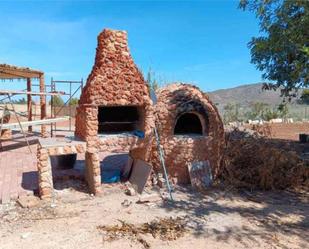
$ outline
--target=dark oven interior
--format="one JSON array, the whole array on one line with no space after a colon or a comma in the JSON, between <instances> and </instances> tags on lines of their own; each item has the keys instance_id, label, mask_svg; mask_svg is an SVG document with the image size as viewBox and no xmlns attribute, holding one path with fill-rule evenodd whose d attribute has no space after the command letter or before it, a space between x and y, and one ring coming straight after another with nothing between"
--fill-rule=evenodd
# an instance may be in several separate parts
<instances>
[{"instance_id":1,"label":"dark oven interior","mask_svg":"<svg viewBox=\"0 0 309 249\"><path fill-rule=\"evenodd\" d=\"M135 131L140 129L140 109L136 106L100 106L98 112L98 123L99 121L98 132L100 134L109 134L126 133Z\"/></svg>"},{"instance_id":2,"label":"dark oven interior","mask_svg":"<svg viewBox=\"0 0 309 249\"><path fill-rule=\"evenodd\" d=\"M203 135L203 128L199 116L194 113L185 113L178 117L174 129L174 135Z\"/></svg>"}]
</instances>

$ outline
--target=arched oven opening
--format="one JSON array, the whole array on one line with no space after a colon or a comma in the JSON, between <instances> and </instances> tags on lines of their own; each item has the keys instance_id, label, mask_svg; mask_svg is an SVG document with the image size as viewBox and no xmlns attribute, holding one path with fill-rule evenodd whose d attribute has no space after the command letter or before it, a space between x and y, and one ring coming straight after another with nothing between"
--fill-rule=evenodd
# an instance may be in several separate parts
<instances>
[{"instance_id":1,"label":"arched oven opening","mask_svg":"<svg viewBox=\"0 0 309 249\"><path fill-rule=\"evenodd\" d=\"M203 126L199 116L197 114L190 112L192 113L185 113L181 115L177 118L176 123L174 129L174 135L203 135Z\"/></svg>"}]
</instances>

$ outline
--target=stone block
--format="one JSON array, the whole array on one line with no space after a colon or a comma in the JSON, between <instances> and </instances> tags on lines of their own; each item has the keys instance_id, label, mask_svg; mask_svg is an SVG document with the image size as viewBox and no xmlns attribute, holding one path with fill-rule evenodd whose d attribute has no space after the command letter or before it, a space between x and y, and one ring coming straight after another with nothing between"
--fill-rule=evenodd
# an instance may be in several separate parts
<instances>
[{"instance_id":1,"label":"stone block","mask_svg":"<svg viewBox=\"0 0 309 249\"><path fill-rule=\"evenodd\" d=\"M30 208L38 206L40 203L40 201L38 197L31 195L29 196L20 196L17 201L17 202L21 207L26 208Z\"/></svg>"}]
</instances>

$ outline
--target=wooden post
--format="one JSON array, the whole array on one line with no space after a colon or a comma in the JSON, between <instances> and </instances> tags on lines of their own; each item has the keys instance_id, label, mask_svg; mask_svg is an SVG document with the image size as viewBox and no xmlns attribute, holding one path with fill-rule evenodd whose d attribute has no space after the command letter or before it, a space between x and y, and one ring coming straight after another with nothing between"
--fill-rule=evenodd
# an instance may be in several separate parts
<instances>
[{"instance_id":1,"label":"wooden post","mask_svg":"<svg viewBox=\"0 0 309 249\"><path fill-rule=\"evenodd\" d=\"M32 96L31 94L27 94L27 107L28 117L28 121L32 121ZM31 92L31 78L27 78L27 91ZM28 126L28 132L32 132L32 126Z\"/></svg>"},{"instance_id":2,"label":"wooden post","mask_svg":"<svg viewBox=\"0 0 309 249\"><path fill-rule=\"evenodd\" d=\"M41 116L41 120L46 119L46 95L40 95L40 100ZM40 77L39 88L40 88L40 92L45 92L45 84L44 79L44 75L43 73ZM41 133L42 137L47 137L46 126L47 125L41 125Z\"/></svg>"}]
</instances>

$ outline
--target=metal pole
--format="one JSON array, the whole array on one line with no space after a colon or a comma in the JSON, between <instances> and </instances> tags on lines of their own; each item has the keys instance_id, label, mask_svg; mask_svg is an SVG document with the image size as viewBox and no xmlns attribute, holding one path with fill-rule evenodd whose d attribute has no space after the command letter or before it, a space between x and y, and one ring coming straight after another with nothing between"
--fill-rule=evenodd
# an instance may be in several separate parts
<instances>
[{"instance_id":1,"label":"metal pole","mask_svg":"<svg viewBox=\"0 0 309 249\"><path fill-rule=\"evenodd\" d=\"M156 121L154 124L154 132L156 140L158 150L159 154L159 158L164 172L164 176L167 184L167 188L170 196L171 201L173 201L172 192L172 191L168 177L167 170L165 164L164 156L164 152L161 147L160 144L160 139L156 124ZM157 99L156 94L154 90L150 90L150 96L153 102L153 104L155 104L157 103ZM159 120L155 112L155 120Z\"/></svg>"},{"instance_id":2,"label":"metal pole","mask_svg":"<svg viewBox=\"0 0 309 249\"><path fill-rule=\"evenodd\" d=\"M70 115L69 124L69 129L71 132L72 128L71 130L72 116L71 108L72 106L72 82L70 82L70 94L69 109L69 117Z\"/></svg>"},{"instance_id":3,"label":"metal pole","mask_svg":"<svg viewBox=\"0 0 309 249\"><path fill-rule=\"evenodd\" d=\"M41 95L40 98L41 116L41 120L46 119L46 95ZM43 73L40 77L39 81L40 87L40 93L45 93L46 91L45 84L44 75ZM47 135L46 132L46 126L44 125L42 125L41 128L42 137L45 137Z\"/></svg>"},{"instance_id":4,"label":"metal pole","mask_svg":"<svg viewBox=\"0 0 309 249\"><path fill-rule=\"evenodd\" d=\"M54 114L54 118L58 117L57 116L55 103L53 103ZM55 81L57 80L53 81L53 86L55 92L56 90L56 85L57 81ZM57 125L55 122L54 127L55 129L53 130L57 131Z\"/></svg>"},{"instance_id":5,"label":"metal pole","mask_svg":"<svg viewBox=\"0 0 309 249\"><path fill-rule=\"evenodd\" d=\"M72 95L73 96L77 93L80 88L79 86L74 92ZM62 110L64 106L62 106L58 111L56 114L59 114L61 110ZM70 99L68 99L65 103L64 105L67 105L68 104Z\"/></svg>"},{"instance_id":6,"label":"metal pole","mask_svg":"<svg viewBox=\"0 0 309 249\"><path fill-rule=\"evenodd\" d=\"M27 95L27 101L28 121L32 121L32 95L28 94ZM27 78L27 91L30 92L31 92L32 88L31 90L31 78ZM28 132L32 132L32 126L28 126Z\"/></svg>"},{"instance_id":7,"label":"metal pole","mask_svg":"<svg viewBox=\"0 0 309 249\"><path fill-rule=\"evenodd\" d=\"M53 96L51 96L50 105L51 115L52 119L54 117L53 114ZM53 92L53 77L51 77L51 82L50 86L51 88L51 92ZM53 137L53 125L51 122L51 137Z\"/></svg>"},{"instance_id":8,"label":"metal pole","mask_svg":"<svg viewBox=\"0 0 309 249\"><path fill-rule=\"evenodd\" d=\"M165 164L164 155L164 153L160 145L160 140L158 132L156 126L154 127L154 131L156 139L158 149L159 153L159 157L163 168L165 180L166 180L167 186L169 193L171 201L173 201L172 190L169 181Z\"/></svg>"},{"instance_id":9,"label":"metal pole","mask_svg":"<svg viewBox=\"0 0 309 249\"><path fill-rule=\"evenodd\" d=\"M51 111L53 115L54 118L60 113L63 108L69 104L69 117L70 115L69 124L69 130L72 131L72 108L70 102L70 101L75 94L81 89L82 92L83 86L83 79L82 77L80 81L67 81L53 80L53 78L51 78L51 89L52 91L56 91L56 83L64 83L68 84L69 82L70 86L69 99L65 102L63 106L56 111L56 107L54 105L53 96L51 99ZM56 124L53 125L51 125L51 134L53 137L53 131L57 131ZM72 94L72 84L78 84L80 85Z\"/></svg>"},{"instance_id":10,"label":"metal pole","mask_svg":"<svg viewBox=\"0 0 309 249\"><path fill-rule=\"evenodd\" d=\"M3 97L5 98L0 99L0 102L5 100L9 98L7 97ZM13 96L18 94L11 93L12 97ZM27 91L27 89L23 89L22 91Z\"/></svg>"},{"instance_id":11,"label":"metal pole","mask_svg":"<svg viewBox=\"0 0 309 249\"><path fill-rule=\"evenodd\" d=\"M17 120L19 124L21 130L28 146L30 153L32 153L29 142L23 129L19 119L17 115L13 104L12 103L11 99L9 94L8 93L9 102L11 106Z\"/></svg>"}]
</instances>

